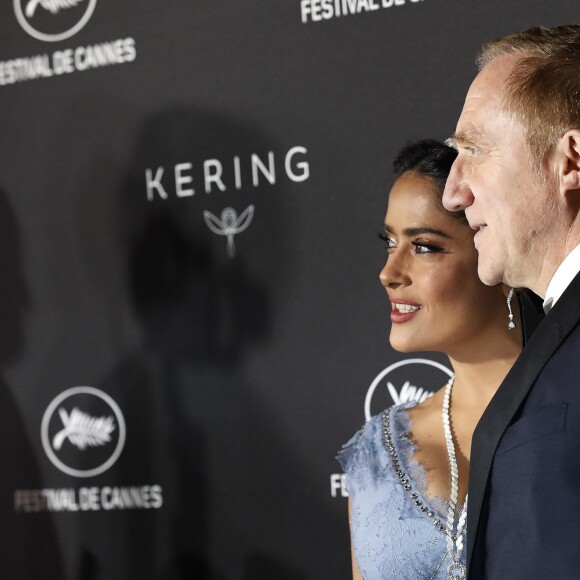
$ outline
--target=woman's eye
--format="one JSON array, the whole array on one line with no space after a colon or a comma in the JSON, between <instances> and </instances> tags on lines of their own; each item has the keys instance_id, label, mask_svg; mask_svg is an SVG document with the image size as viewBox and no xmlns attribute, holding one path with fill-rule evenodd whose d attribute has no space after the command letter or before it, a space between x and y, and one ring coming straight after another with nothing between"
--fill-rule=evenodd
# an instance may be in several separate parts
<instances>
[{"instance_id":1,"label":"woman's eye","mask_svg":"<svg viewBox=\"0 0 580 580\"><path fill-rule=\"evenodd\" d=\"M396 247L396 241L392 238L386 235L382 234L378 234L379 238L384 242L386 243L386 245L387 249L391 249Z\"/></svg>"},{"instance_id":2,"label":"woman's eye","mask_svg":"<svg viewBox=\"0 0 580 580\"><path fill-rule=\"evenodd\" d=\"M415 247L415 253L420 254L435 253L443 251L440 247L430 244L423 242L413 242L413 246Z\"/></svg>"}]
</instances>

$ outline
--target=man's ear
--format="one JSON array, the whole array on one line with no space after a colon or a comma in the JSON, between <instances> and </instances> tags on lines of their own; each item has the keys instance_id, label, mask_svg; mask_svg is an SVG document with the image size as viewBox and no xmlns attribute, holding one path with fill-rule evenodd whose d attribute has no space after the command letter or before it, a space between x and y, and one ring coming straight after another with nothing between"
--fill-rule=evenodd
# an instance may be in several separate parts
<instances>
[{"instance_id":1,"label":"man's ear","mask_svg":"<svg viewBox=\"0 0 580 580\"><path fill-rule=\"evenodd\" d=\"M580 129L571 129L562 136L556 148L558 156L558 167L560 187L560 194L565 197L572 191L580 190Z\"/></svg>"}]
</instances>

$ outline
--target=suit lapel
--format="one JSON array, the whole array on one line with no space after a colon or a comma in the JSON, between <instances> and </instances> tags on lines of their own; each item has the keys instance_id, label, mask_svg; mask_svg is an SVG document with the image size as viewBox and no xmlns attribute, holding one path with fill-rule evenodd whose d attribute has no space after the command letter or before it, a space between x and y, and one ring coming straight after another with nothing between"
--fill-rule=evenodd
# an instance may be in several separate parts
<instances>
[{"instance_id":1,"label":"suit lapel","mask_svg":"<svg viewBox=\"0 0 580 580\"><path fill-rule=\"evenodd\" d=\"M482 524L482 508L494 455L500 440L541 371L556 350L580 320L580 274L578 274L550 312L540 324L488 406L475 430L473 438L469 482L468 539L467 544L470 570L477 578L474 564L484 552L485 530ZM475 566L483 565L480 560Z\"/></svg>"}]
</instances>

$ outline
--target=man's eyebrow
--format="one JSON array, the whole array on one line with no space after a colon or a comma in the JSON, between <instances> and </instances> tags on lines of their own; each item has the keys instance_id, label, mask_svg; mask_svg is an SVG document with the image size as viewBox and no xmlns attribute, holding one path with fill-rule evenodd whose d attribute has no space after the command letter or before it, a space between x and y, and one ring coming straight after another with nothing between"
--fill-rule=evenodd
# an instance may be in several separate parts
<instances>
[{"instance_id":1,"label":"man's eyebrow","mask_svg":"<svg viewBox=\"0 0 580 580\"><path fill-rule=\"evenodd\" d=\"M458 131L452 134L449 139L455 147L457 144L468 145L472 145L476 144L476 141L482 139L483 135L481 132L475 129L463 131Z\"/></svg>"},{"instance_id":2,"label":"man's eyebrow","mask_svg":"<svg viewBox=\"0 0 580 580\"><path fill-rule=\"evenodd\" d=\"M435 228L425 227L415 227L411 228L405 228L402 233L408 237L412 237L423 234L431 234L440 236L449 239L453 239L452 236L441 230ZM394 234L393 228L387 224L384 224L384 229L386 233Z\"/></svg>"}]
</instances>

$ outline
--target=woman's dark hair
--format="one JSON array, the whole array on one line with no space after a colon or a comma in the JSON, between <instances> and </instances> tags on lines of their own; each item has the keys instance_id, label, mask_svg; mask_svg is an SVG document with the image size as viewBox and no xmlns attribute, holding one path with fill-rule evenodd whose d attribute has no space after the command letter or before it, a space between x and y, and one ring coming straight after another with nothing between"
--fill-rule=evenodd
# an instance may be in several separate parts
<instances>
[{"instance_id":1,"label":"woman's dark hair","mask_svg":"<svg viewBox=\"0 0 580 580\"><path fill-rule=\"evenodd\" d=\"M397 178L407 171L412 171L429 179L434 184L438 191L439 201L442 200L443 191L453 163L457 155L457 151L448 145L432 139L425 139L408 145L402 148L394 159L393 166L394 173ZM468 225L464 212L451 212L445 209L441 202L441 211L464 224Z\"/></svg>"}]
</instances>

